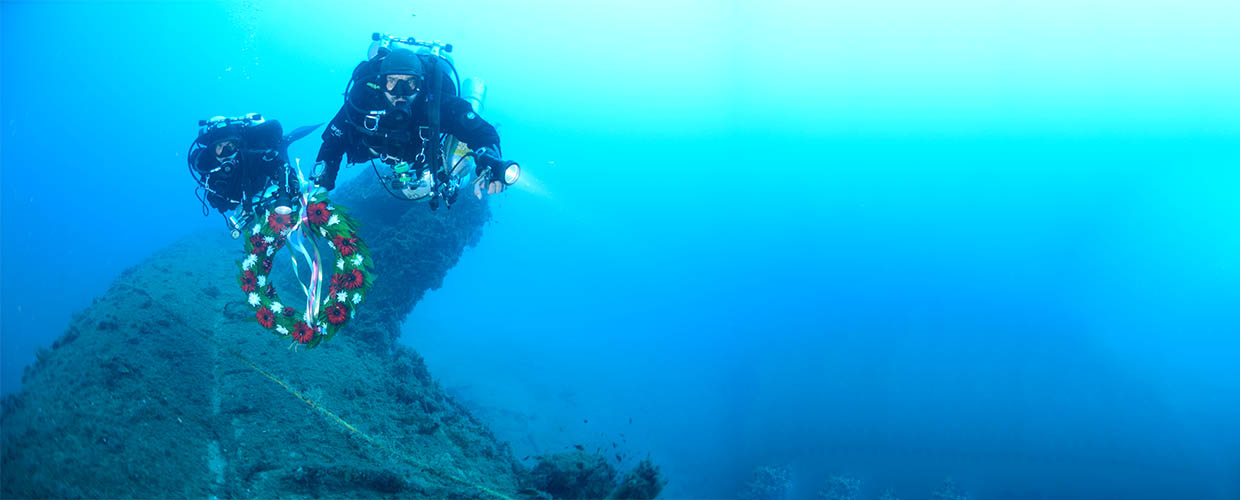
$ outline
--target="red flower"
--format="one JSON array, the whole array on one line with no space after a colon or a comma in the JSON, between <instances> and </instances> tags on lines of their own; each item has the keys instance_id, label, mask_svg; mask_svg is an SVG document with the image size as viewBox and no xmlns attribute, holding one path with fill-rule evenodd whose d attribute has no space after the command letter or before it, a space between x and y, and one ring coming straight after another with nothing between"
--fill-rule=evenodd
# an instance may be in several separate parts
<instances>
[{"instance_id":1,"label":"red flower","mask_svg":"<svg viewBox=\"0 0 1240 500\"><path fill-rule=\"evenodd\" d=\"M264 271L269 273L271 269L273 263L272 259L269 257L262 260L261 267Z\"/></svg>"},{"instance_id":2,"label":"red flower","mask_svg":"<svg viewBox=\"0 0 1240 500\"><path fill-rule=\"evenodd\" d=\"M314 225L321 225L327 223L331 215L331 211L329 211L325 202L311 203L307 209L307 218L310 223Z\"/></svg>"},{"instance_id":3,"label":"red flower","mask_svg":"<svg viewBox=\"0 0 1240 500\"><path fill-rule=\"evenodd\" d=\"M287 317L292 317L296 315L296 311L294 308L290 307L284 307L282 311L282 314Z\"/></svg>"},{"instance_id":4,"label":"red flower","mask_svg":"<svg viewBox=\"0 0 1240 500\"><path fill-rule=\"evenodd\" d=\"M338 325L343 323L349 319L348 309L341 303L338 302L328 307L326 313L329 322L334 325Z\"/></svg>"},{"instance_id":5,"label":"red flower","mask_svg":"<svg viewBox=\"0 0 1240 500\"><path fill-rule=\"evenodd\" d=\"M275 318L273 313L266 307L260 307L257 312L256 317L259 323L266 328L270 328L273 327Z\"/></svg>"},{"instance_id":6,"label":"red flower","mask_svg":"<svg viewBox=\"0 0 1240 500\"><path fill-rule=\"evenodd\" d=\"M242 290L248 293L256 290L257 284L257 278L252 270L246 270L242 276L241 280L242 282Z\"/></svg>"},{"instance_id":7,"label":"red flower","mask_svg":"<svg viewBox=\"0 0 1240 500\"><path fill-rule=\"evenodd\" d=\"M315 331L309 325L299 320L296 324L294 329L291 333L294 339L303 344L308 342L313 339Z\"/></svg>"},{"instance_id":8,"label":"red flower","mask_svg":"<svg viewBox=\"0 0 1240 500\"><path fill-rule=\"evenodd\" d=\"M361 287L364 282L364 276L360 269L353 269L352 272L343 274L333 274L331 286L351 290Z\"/></svg>"},{"instance_id":9,"label":"red flower","mask_svg":"<svg viewBox=\"0 0 1240 500\"><path fill-rule=\"evenodd\" d=\"M276 296L276 292L273 286L269 284L270 285L267 285L264 291L267 297L271 298Z\"/></svg>"},{"instance_id":10,"label":"red flower","mask_svg":"<svg viewBox=\"0 0 1240 500\"><path fill-rule=\"evenodd\" d=\"M342 256L350 256L354 254L357 249L356 247L357 239L355 235L351 238L345 238L342 236L337 236L333 238L333 243Z\"/></svg>"},{"instance_id":11,"label":"red flower","mask_svg":"<svg viewBox=\"0 0 1240 500\"><path fill-rule=\"evenodd\" d=\"M269 245L264 239L264 235L260 234L255 234L248 240L252 248L251 254L252 253L261 257L264 255L266 250Z\"/></svg>"},{"instance_id":12,"label":"red flower","mask_svg":"<svg viewBox=\"0 0 1240 500\"><path fill-rule=\"evenodd\" d=\"M278 233L290 227L291 222L291 218L290 214L280 214L273 212L267 218L267 225L274 231Z\"/></svg>"}]
</instances>

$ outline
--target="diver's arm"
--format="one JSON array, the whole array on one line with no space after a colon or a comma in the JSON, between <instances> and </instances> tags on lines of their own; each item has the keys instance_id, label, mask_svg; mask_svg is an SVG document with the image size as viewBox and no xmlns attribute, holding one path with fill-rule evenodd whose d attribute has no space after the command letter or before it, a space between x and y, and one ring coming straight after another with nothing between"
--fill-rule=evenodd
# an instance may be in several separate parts
<instances>
[{"instance_id":1,"label":"diver's arm","mask_svg":"<svg viewBox=\"0 0 1240 500\"><path fill-rule=\"evenodd\" d=\"M327 151L326 144L321 148L316 160L316 165L322 164L322 168L321 172L316 178L316 184L321 187L329 191L335 188L335 180L338 174L343 152L333 154Z\"/></svg>"},{"instance_id":2,"label":"diver's arm","mask_svg":"<svg viewBox=\"0 0 1240 500\"><path fill-rule=\"evenodd\" d=\"M316 164L323 164L322 172L316 180L318 185L330 191L334 188L336 178L344 155L348 148L348 126L345 114L346 110L342 107L338 113L328 125L322 135L323 142L316 158Z\"/></svg>"},{"instance_id":3,"label":"diver's arm","mask_svg":"<svg viewBox=\"0 0 1240 500\"><path fill-rule=\"evenodd\" d=\"M500 155L500 139L495 128L476 113L470 103L458 97L450 97L445 99L441 114L444 118L443 122L445 131L462 140L472 149L476 151L485 149L497 157ZM485 179L479 178L474 183L474 195L481 199L485 185L487 194L496 194L502 192L507 187L504 183L492 178Z\"/></svg>"},{"instance_id":4,"label":"diver's arm","mask_svg":"<svg viewBox=\"0 0 1240 500\"><path fill-rule=\"evenodd\" d=\"M472 149L487 148L498 152L500 139L495 128L475 112L469 102L457 97L453 96L445 99L441 113L443 130L463 141Z\"/></svg>"}]
</instances>

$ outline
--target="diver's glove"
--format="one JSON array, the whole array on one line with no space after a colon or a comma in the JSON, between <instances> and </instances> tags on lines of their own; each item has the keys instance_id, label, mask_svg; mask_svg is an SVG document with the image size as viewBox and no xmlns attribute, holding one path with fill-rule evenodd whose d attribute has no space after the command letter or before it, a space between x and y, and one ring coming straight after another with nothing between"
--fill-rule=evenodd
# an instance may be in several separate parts
<instances>
[{"instance_id":1,"label":"diver's glove","mask_svg":"<svg viewBox=\"0 0 1240 500\"><path fill-rule=\"evenodd\" d=\"M321 161L316 164L316 170L322 169L321 173L315 178L315 183L321 187L328 191L334 189L335 185L335 181L338 174L340 165L339 162L331 162Z\"/></svg>"}]
</instances>

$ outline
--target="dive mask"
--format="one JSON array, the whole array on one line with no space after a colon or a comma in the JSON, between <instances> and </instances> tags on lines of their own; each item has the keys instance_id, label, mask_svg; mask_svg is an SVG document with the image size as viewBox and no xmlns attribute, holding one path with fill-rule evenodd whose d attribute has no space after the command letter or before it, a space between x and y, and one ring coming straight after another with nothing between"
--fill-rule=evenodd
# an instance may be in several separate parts
<instances>
[{"instance_id":1,"label":"dive mask","mask_svg":"<svg viewBox=\"0 0 1240 500\"><path fill-rule=\"evenodd\" d=\"M418 90L416 78L409 78L411 79L396 80L393 87L385 91L389 94L395 97L402 97L411 98L416 95Z\"/></svg>"},{"instance_id":2,"label":"dive mask","mask_svg":"<svg viewBox=\"0 0 1240 500\"><path fill-rule=\"evenodd\" d=\"M227 173L237 166L239 159L240 148L236 142L232 140L225 140L212 145L209 151L210 154L215 157L220 169Z\"/></svg>"}]
</instances>

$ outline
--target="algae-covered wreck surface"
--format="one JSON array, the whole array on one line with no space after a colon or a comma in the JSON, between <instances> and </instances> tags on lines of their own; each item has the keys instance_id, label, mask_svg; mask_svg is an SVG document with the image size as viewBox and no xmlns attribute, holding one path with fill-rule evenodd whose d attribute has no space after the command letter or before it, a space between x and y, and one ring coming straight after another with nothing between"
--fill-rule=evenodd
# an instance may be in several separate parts
<instances>
[{"instance_id":1,"label":"algae-covered wreck surface","mask_svg":"<svg viewBox=\"0 0 1240 500\"><path fill-rule=\"evenodd\" d=\"M487 428L437 386L417 353L395 344L400 322L427 290L436 288L467 246L475 244L489 215L485 203L465 198L450 210L430 211L425 205L386 200L367 178L339 190L335 198L364 224L361 235L370 246L379 278L357 317L342 334L312 350L290 349L289 342L259 327L235 284L240 244L219 230L194 234L159 251L121 275L94 304L76 316L67 331L26 370L22 392L4 401L1 492L5 498L154 497L423 497L496 498L547 495L531 487L532 475Z\"/></svg>"}]
</instances>

